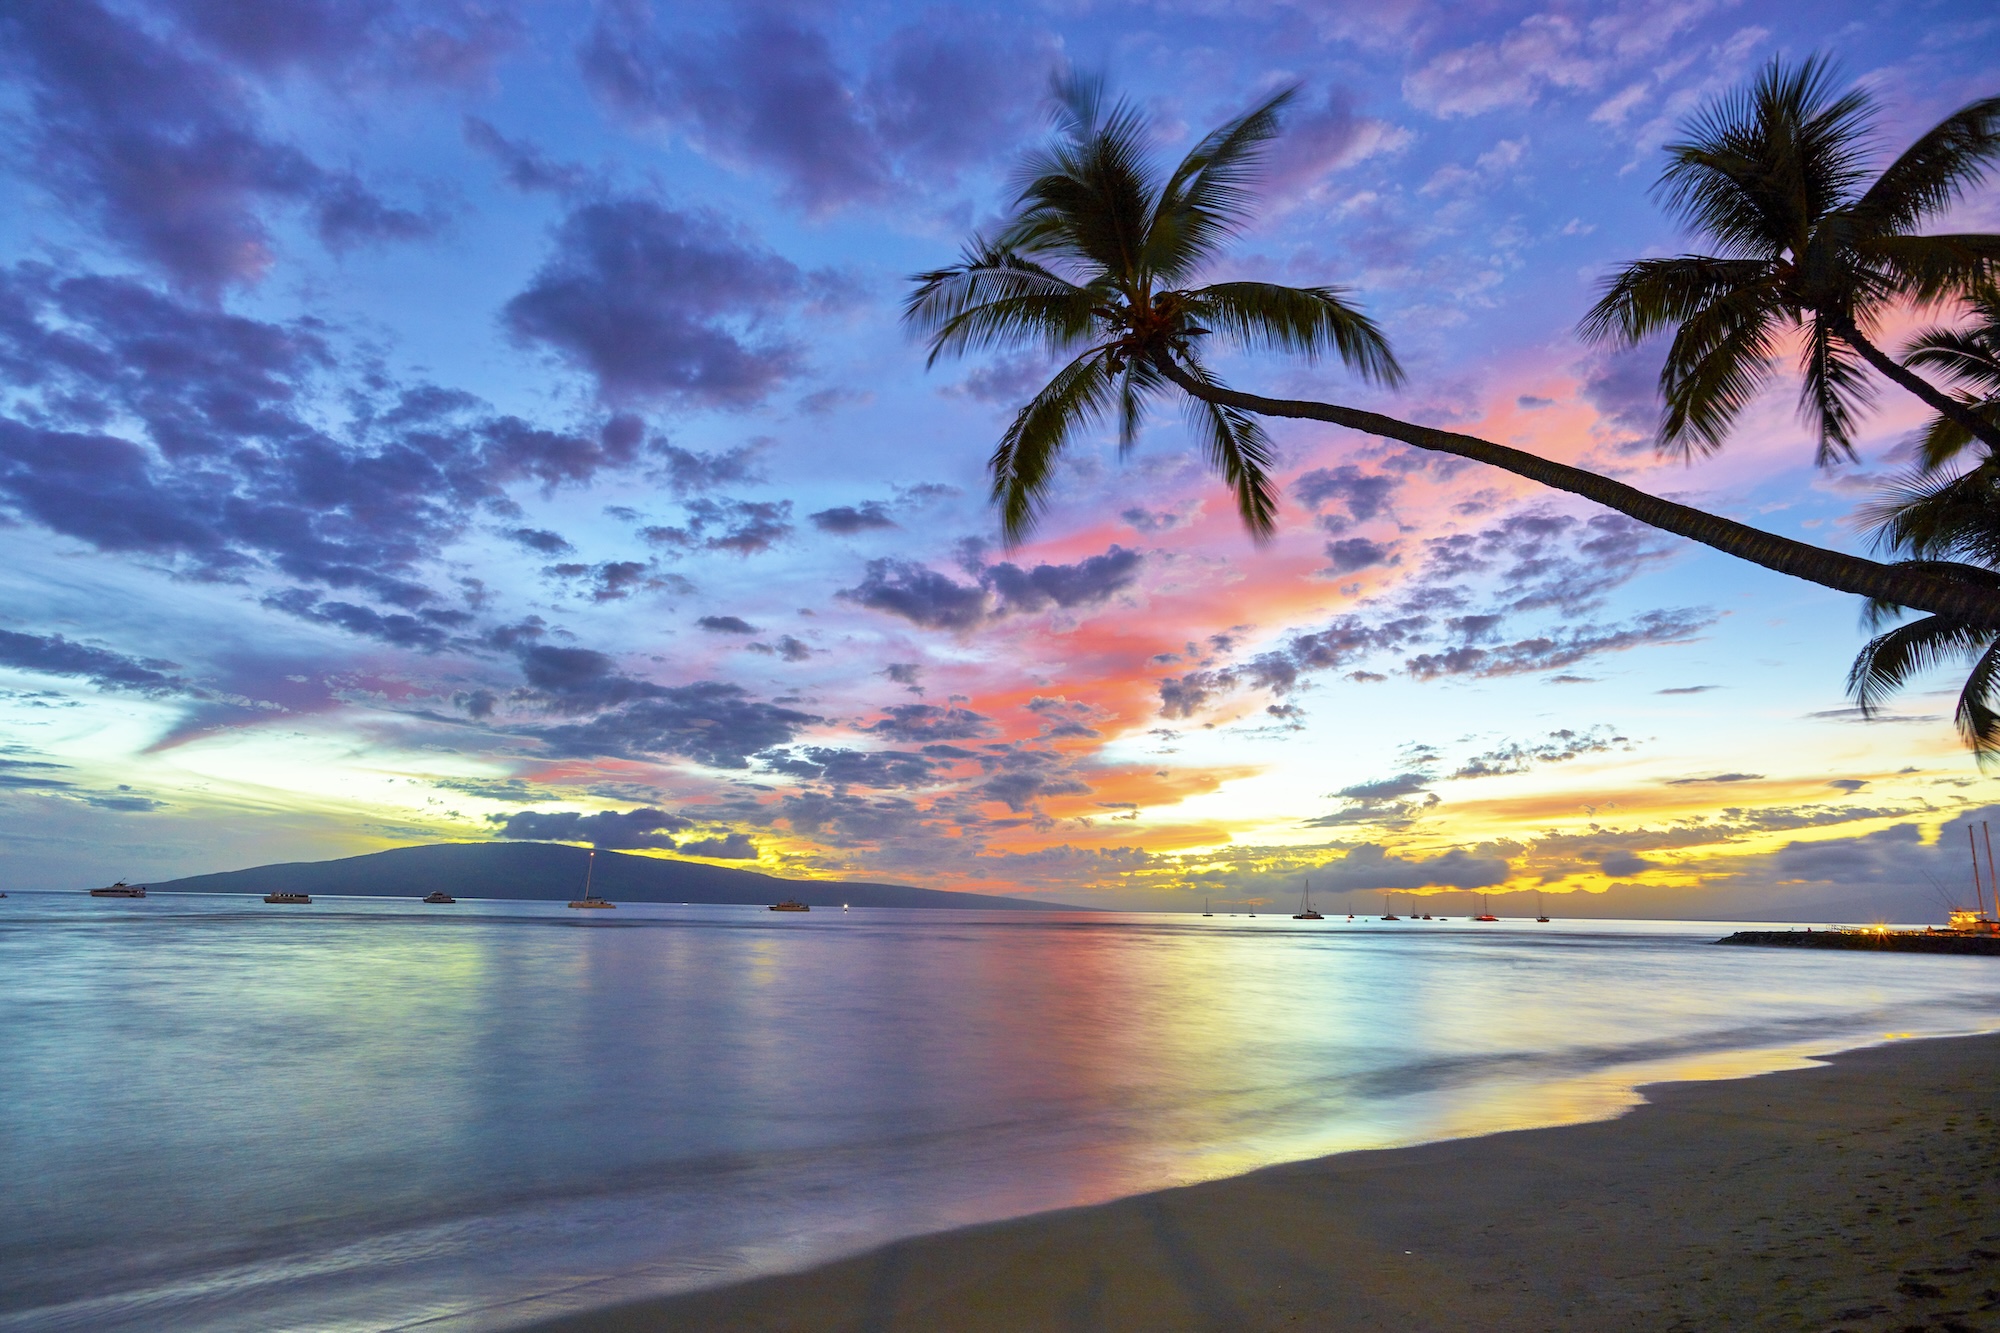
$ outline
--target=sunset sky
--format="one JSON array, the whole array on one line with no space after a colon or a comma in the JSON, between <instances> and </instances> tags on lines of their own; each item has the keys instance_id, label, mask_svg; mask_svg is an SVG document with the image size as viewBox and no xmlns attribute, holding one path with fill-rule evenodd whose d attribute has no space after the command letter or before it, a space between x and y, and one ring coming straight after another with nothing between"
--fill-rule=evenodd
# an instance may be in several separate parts
<instances>
[{"instance_id":1,"label":"sunset sky","mask_svg":"<svg viewBox=\"0 0 2000 1333\"><path fill-rule=\"evenodd\" d=\"M1794 537L1864 551L1852 513L1894 471L1922 408L1885 385L1856 465L1818 473L1787 372L1719 456L1689 467L1652 452L1658 349L1608 355L1572 332L1608 269L1686 244L1649 194L1678 121L1773 57L1828 51L1879 99L1887 149L2000 84L2000 18L1989 3L1525 4L650 5L637 0L25 0L0 9L0 842L6 887L81 887L451 839L548 838L689 855L788 875L866 878L1137 909L1288 901L1308 872L1329 906L1408 889L1610 891L1604 912L1933 918L1967 880L1964 827L1992 790L1948 724L1955 681L1942 675L1864 723L1842 692L1861 633L1858 600L1742 565L1503 475L1324 426L1277 424L1286 499L1277 540L1256 547L1167 412L1123 463L1107 438L1076 453L1033 544L1004 548L982 471L1008 413L1050 368L1033 354L926 366L897 319L910 274L942 264L1006 210L1008 163L1040 138L1051 70L1099 70L1153 115L1163 158L1282 83L1303 89L1267 172L1267 207L1218 275L1344 286L1385 328L1410 375L1401 392L1271 356L1222 363L1239 387L1374 407L1580 463ZM1950 225L2000 231L2000 186L1990 184Z\"/></svg>"}]
</instances>

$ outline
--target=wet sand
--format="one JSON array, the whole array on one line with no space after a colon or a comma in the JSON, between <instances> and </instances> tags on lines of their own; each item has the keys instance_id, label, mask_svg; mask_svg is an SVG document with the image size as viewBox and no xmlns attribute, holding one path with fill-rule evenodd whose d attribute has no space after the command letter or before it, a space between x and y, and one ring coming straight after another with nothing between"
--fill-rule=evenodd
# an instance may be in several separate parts
<instances>
[{"instance_id":1,"label":"wet sand","mask_svg":"<svg viewBox=\"0 0 2000 1333\"><path fill-rule=\"evenodd\" d=\"M1613 1121L1331 1157L1120 1201L918 1238L807 1271L536 1324L541 1333L806 1333L1020 1333L1025 1330L1239 1333L1266 1330L1810 1330L1814 1333L2000 1330L2000 1036L1897 1043L1833 1057L1830 1065L1736 1081L1653 1085L1646 1104Z\"/></svg>"}]
</instances>

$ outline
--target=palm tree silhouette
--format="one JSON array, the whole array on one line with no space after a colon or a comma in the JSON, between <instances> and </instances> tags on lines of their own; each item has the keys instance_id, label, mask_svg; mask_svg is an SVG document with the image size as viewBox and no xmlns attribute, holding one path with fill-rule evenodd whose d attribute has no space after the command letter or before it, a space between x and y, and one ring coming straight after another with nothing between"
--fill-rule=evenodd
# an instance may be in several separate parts
<instances>
[{"instance_id":1,"label":"palm tree silhouette","mask_svg":"<svg viewBox=\"0 0 2000 1333\"><path fill-rule=\"evenodd\" d=\"M1191 425L1232 490L1244 523L1259 541L1273 532L1276 505L1268 440L1255 416L1316 420L1495 466L1777 572L2000 631L2000 592L1951 571L1907 562L1891 565L1810 545L1648 494L1611 478L1490 441L1337 404L1265 397L1230 388L1215 378L1202 355L1213 339L1248 350L1282 350L1315 359L1331 352L1366 379L1394 386L1402 374L1382 332L1336 287L1297 288L1245 281L1186 287L1249 219L1257 170L1292 91L1284 90L1202 139L1171 173L1162 173L1147 154L1148 121L1126 101L1107 102L1101 80L1072 77L1057 80L1054 138L1017 168L1014 214L992 237L975 237L954 265L917 275L903 319L929 341L929 360L1002 347L1037 344L1067 361L1012 419L990 460L992 492L1010 543L1030 533L1054 483L1056 461L1079 434L1115 414L1121 451L1132 448L1147 408L1177 388Z\"/></svg>"},{"instance_id":2,"label":"palm tree silhouette","mask_svg":"<svg viewBox=\"0 0 2000 1333\"><path fill-rule=\"evenodd\" d=\"M904 318L930 335L930 360L1005 343L1034 341L1071 358L1014 418L989 463L1007 539L1025 538L1038 516L1057 459L1079 431L1116 412L1121 451L1133 447L1147 405L1168 389L1154 352L1168 349L1183 369L1205 383L1213 382L1200 353L1210 336L1246 349L1282 349L1314 359L1330 351L1369 380L1394 385L1403 375L1381 331L1334 287L1295 288L1260 282L1226 282L1191 288L1180 286L1212 261L1250 216L1254 175L1264 145L1279 133L1278 113L1296 92L1287 88L1208 135L1162 180L1147 155L1148 121L1127 102L1106 103L1101 79L1073 76L1056 84L1055 138L1017 168L1016 215L991 242L976 237L958 264L919 275ZM1270 447L1261 425L1238 408L1186 398L1188 422L1233 491L1244 523L1260 539L1273 533L1276 498L1269 475Z\"/></svg>"},{"instance_id":3,"label":"palm tree silhouette","mask_svg":"<svg viewBox=\"0 0 2000 1333\"><path fill-rule=\"evenodd\" d=\"M1686 126L1687 140L1667 146L1669 163L1656 188L1666 207L1720 252L1636 261L1614 276L1579 328L1585 340L1629 345L1668 327L1675 330L1659 380L1665 405L1658 432L1660 447L1689 457L1719 450L1740 413L1769 380L1781 336L1790 329L1803 335L1801 411L1818 430L1820 465L1852 457L1855 414L1873 400L1873 389L1859 363L1864 362L1991 447L2000 449L2000 428L1880 349L1866 331L1897 304L1978 295L2000 274L2000 235L1916 235L1912 229L1951 206L2000 156L2000 97L1975 101L1938 123L1868 183L1866 164L1874 114L1872 100L1858 87L1836 96L1830 62L1815 56L1791 68L1775 58L1748 87L1712 106Z\"/></svg>"}]
</instances>

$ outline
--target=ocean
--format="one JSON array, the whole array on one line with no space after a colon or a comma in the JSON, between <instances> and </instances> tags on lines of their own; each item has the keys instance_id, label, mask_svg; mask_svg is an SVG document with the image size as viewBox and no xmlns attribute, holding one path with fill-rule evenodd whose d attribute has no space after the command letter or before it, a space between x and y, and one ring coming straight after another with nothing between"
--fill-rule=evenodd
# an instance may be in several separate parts
<instances>
[{"instance_id":1,"label":"ocean","mask_svg":"<svg viewBox=\"0 0 2000 1333\"><path fill-rule=\"evenodd\" d=\"M745 907L645 905L584 914L553 904L330 898L291 908L235 896L159 895L140 902L16 893L0 917L0 1330L486 1330L599 1304L807 1265L902 1236L1096 1201L1332 1152L1605 1117L1636 1101L1635 1084L1793 1068L1810 1055L1894 1038L2000 1029L2000 963L1990 959L1714 948L1725 923L1448 921L885 909L778 914Z\"/></svg>"}]
</instances>

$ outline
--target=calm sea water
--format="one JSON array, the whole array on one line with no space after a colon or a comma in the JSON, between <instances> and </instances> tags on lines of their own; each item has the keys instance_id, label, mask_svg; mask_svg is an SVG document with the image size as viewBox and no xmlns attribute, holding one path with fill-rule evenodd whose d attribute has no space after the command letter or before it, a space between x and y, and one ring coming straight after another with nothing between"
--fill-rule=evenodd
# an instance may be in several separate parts
<instances>
[{"instance_id":1,"label":"calm sea water","mask_svg":"<svg viewBox=\"0 0 2000 1333\"><path fill-rule=\"evenodd\" d=\"M539 904L332 899L285 909L238 897L161 896L138 903L16 894L0 913L0 1329L489 1329L597 1303L793 1267L900 1236L1235 1173L1279 1160L1615 1113L1645 1079L1743 1074L1887 1037L2000 1028L2000 962L1717 948L1724 927L1649 923L1443 923L875 910L779 915L749 908L632 906L590 915Z\"/></svg>"}]
</instances>

